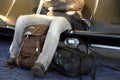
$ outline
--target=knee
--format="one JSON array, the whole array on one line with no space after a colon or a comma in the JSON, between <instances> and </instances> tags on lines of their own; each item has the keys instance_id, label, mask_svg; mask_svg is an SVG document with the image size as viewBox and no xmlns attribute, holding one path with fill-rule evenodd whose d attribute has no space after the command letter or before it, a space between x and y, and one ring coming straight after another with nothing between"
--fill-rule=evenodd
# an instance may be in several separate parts
<instances>
[{"instance_id":1,"label":"knee","mask_svg":"<svg viewBox=\"0 0 120 80\"><path fill-rule=\"evenodd\" d=\"M23 30L27 25L29 21L28 17L26 16L22 16L18 17L18 18L16 22L15 29L19 30Z\"/></svg>"},{"instance_id":2,"label":"knee","mask_svg":"<svg viewBox=\"0 0 120 80\"><path fill-rule=\"evenodd\" d=\"M53 20L52 21L50 25L49 30L50 32L61 33L68 29L71 29L71 25L70 24L67 20L66 18L62 17L57 17Z\"/></svg>"},{"instance_id":3,"label":"knee","mask_svg":"<svg viewBox=\"0 0 120 80\"><path fill-rule=\"evenodd\" d=\"M71 25L68 20L64 17L56 17L53 21L52 19L51 25L55 25L61 27L59 26L67 27L71 27Z\"/></svg>"},{"instance_id":4,"label":"knee","mask_svg":"<svg viewBox=\"0 0 120 80\"><path fill-rule=\"evenodd\" d=\"M26 23L24 22L29 21L26 16L22 16L18 17L16 24Z\"/></svg>"}]
</instances>

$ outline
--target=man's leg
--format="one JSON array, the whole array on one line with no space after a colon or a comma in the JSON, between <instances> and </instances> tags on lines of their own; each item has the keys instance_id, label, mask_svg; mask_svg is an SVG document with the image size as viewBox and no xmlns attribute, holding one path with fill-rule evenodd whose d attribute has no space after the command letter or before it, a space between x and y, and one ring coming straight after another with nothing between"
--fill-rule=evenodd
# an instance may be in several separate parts
<instances>
[{"instance_id":1,"label":"man's leg","mask_svg":"<svg viewBox=\"0 0 120 80\"><path fill-rule=\"evenodd\" d=\"M31 25L35 25L42 24L49 25L52 18L44 16L45 15L26 15L24 16L20 16L17 20L16 24L14 37L11 45L10 48L9 53L10 51L10 56L11 58L15 58L19 52L20 46L21 45L23 30L24 32L25 28Z\"/></svg>"},{"instance_id":2,"label":"man's leg","mask_svg":"<svg viewBox=\"0 0 120 80\"><path fill-rule=\"evenodd\" d=\"M4 62L3 65L4 66L11 66L15 65L15 58L18 54L19 52L22 39L22 35L24 30L25 30L25 28L31 25L35 25L44 24L49 26L51 19L55 18L53 17L48 17L44 15L23 15L25 16L20 16L17 20L16 24L14 37L11 45L9 50L10 54L10 59Z\"/></svg>"},{"instance_id":3,"label":"man's leg","mask_svg":"<svg viewBox=\"0 0 120 80\"><path fill-rule=\"evenodd\" d=\"M39 56L36 62L36 64L32 69L32 71L34 75L39 77L40 75L40 77L43 76L45 71L46 71L50 64L55 52L59 42L60 34L66 30L69 29L71 29L71 25L70 24L65 18L61 17L59 17L55 18L55 19L51 21L50 27L46 36L46 38L42 51ZM41 67L37 67L40 65L44 66L40 68Z\"/></svg>"}]
</instances>

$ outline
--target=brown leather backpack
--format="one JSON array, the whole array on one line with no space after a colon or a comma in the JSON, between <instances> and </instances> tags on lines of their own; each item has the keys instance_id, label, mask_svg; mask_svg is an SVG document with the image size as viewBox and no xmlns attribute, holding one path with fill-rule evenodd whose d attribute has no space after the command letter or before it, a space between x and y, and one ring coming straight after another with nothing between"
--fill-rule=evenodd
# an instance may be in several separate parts
<instances>
[{"instance_id":1,"label":"brown leather backpack","mask_svg":"<svg viewBox=\"0 0 120 80\"><path fill-rule=\"evenodd\" d=\"M34 64L38 57L42 49L45 39L46 34L48 27L45 25L34 25L36 26L31 26L26 29L23 34L23 40L21 46L21 48L19 54L16 58L16 62L17 66L25 69L31 69L34 65Z\"/></svg>"}]
</instances>

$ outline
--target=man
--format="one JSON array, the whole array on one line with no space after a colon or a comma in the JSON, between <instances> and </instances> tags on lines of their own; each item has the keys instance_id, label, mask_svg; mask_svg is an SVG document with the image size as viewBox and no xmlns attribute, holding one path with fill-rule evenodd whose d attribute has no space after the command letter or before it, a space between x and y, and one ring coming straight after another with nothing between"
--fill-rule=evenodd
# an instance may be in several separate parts
<instances>
[{"instance_id":1,"label":"man","mask_svg":"<svg viewBox=\"0 0 120 80\"><path fill-rule=\"evenodd\" d=\"M80 22L82 17L82 13L81 12L84 6L84 0L53 0L49 1L45 0L44 3L43 7L46 11L47 12L46 15L35 14L29 15L23 15L19 17L18 18L16 24L14 37L12 43L10 47L10 59L7 63L7 64L11 64L15 63L15 59L18 54L18 53L20 49L22 38L22 34L26 27L30 26L31 25L36 25L43 24L49 26L49 29L47 33L45 43L44 43L42 51L39 56L32 69L31 69L33 74L36 76L40 77L44 76L44 73L48 68L50 64L55 52L59 42L60 36L61 33L67 30L75 29L79 28L78 29L84 30L84 27L80 25L82 24Z\"/></svg>"}]
</instances>

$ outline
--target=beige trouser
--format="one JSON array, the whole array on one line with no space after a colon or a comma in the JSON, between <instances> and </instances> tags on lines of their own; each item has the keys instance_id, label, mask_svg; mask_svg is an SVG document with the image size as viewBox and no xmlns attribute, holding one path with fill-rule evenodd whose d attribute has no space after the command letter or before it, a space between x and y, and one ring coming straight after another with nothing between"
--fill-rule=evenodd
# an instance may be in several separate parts
<instances>
[{"instance_id":1,"label":"beige trouser","mask_svg":"<svg viewBox=\"0 0 120 80\"><path fill-rule=\"evenodd\" d=\"M44 24L48 26L49 26L49 28L48 33L47 33L45 42L41 53L38 58L36 62L42 63L44 66L46 71L47 69L50 64L55 52L58 45L59 40L60 36L60 34L66 30L71 29L71 26L69 22L63 17L52 17L44 15L34 14L30 15L25 15L18 17L16 24L14 37L11 45L10 48L9 53L10 51L10 56L11 58L15 58L18 54L19 52L22 39L22 34L26 27L32 25Z\"/></svg>"}]
</instances>

